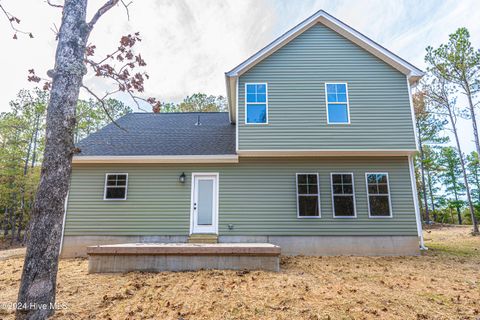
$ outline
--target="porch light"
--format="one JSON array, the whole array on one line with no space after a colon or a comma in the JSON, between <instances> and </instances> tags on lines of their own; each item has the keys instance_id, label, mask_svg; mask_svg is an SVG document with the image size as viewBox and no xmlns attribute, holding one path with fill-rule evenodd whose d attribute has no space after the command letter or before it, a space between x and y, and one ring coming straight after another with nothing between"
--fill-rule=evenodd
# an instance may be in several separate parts
<instances>
[{"instance_id":1,"label":"porch light","mask_svg":"<svg viewBox=\"0 0 480 320\"><path fill-rule=\"evenodd\" d=\"M185 183L186 180L186 176L184 172L182 172L182 173L179 177L179 182L181 183Z\"/></svg>"}]
</instances>

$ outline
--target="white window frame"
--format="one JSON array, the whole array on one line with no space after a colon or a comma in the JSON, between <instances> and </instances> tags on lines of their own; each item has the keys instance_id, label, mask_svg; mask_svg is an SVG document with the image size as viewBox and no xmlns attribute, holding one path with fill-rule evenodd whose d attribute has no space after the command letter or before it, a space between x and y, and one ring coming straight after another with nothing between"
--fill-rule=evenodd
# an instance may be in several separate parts
<instances>
[{"instance_id":1,"label":"white window frame","mask_svg":"<svg viewBox=\"0 0 480 320\"><path fill-rule=\"evenodd\" d=\"M103 200L106 201L122 201L127 200L128 186L128 173L106 173L105 176L104 191L104 195ZM106 198L107 190L107 186L108 176L111 175L126 175L125 195L125 197L123 198L117 198L113 199L109 198Z\"/></svg>"},{"instance_id":2,"label":"white window frame","mask_svg":"<svg viewBox=\"0 0 480 320\"><path fill-rule=\"evenodd\" d=\"M314 172L312 173L296 173L296 192L297 212L297 218L300 219L316 219L321 218L321 204L320 191L319 174ZM318 209L319 215L317 216L300 216L299 211L299 196L311 196L314 194L299 194L298 189L298 176L300 175L316 175L317 177L317 189L318 205Z\"/></svg>"},{"instance_id":3,"label":"white window frame","mask_svg":"<svg viewBox=\"0 0 480 320\"><path fill-rule=\"evenodd\" d=\"M268 125L269 123L269 106L268 99L269 101L268 83L266 82L247 82L249 83L245 83L244 90L245 107L244 122L247 125ZM250 104L265 104L266 106L266 122L262 123L247 122L248 116L248 109L247 105ZM247 100L247 85L265 85L266 87L266 101L265 103L261 102L248 103Z\"/></svg>"},{"instance_id":4,"label":"white window frame","mask_svg":"<svg viewBox=\"0 0 480 320\"><path fill-rule=\"evenodd\" d=\"M366 172L365 175L366 187L367 201L369 218L376 219L385 219L393 218L393 214L391 200L391 191L389 181L389 176L388 172ZM370 203L369 198L370 200L370 194L368 188L368 175L370 174L381 174L386 175L387 180L388 198L388 199L390 214L389 216L372 216L371 214ZM384 196L386 194L374 194L377 195L382 195Z\"/></svg>"},{"instance_id":5,"label":"white window frame","mask_svg":"<svg viewBox=\"0 0 480 320\"><path fill-rule=\"evenodd\" d=\"M346 82L325 82L325 100L326 106L327 124L332 125L349 125L351 124L350 113L349 98L349 94L348 83ZM329 85L330 84L344 84L346 87L346 103L344 102L332 102L329 104L346 104L347 106L347 122L330 122L329 115L329 111L328 104L329 106L328 98L328 94L327 85Z\"/></svg>"},{"instance_id":6,"label":"white window frame","mask_svg":"<svg viewBox=\"0 0 480 320\"><path fill-rule=\"evenodd\" d=\"M357 218L356 200L355 189L354 174L351 172L331 172L330 175L331 196L332 206L332 210L333 218L338 219L348 219ZM342 195L345 196L353 196L354 215L352 216L336 216L335 213L334 195L333 184L333 175L347 175L347 174L351 175L352 179L352 194ZM342 196L341 194L338 196Z\"/></svg>"}]
</instances>

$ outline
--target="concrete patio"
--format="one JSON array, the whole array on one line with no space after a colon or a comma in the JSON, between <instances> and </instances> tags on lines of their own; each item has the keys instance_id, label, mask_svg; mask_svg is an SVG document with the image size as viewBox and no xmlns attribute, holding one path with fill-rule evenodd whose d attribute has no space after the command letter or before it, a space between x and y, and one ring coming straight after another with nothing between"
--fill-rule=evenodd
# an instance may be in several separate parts
<instances>
[{"instance_id":1,"label":"concrete patio","mask_svg":"<svg viewBox=\"0 0 480 320\"><path fill-rule=\"evenodd\" d=\"M201 243L129 243L124 244L89 246L86 251L89 258L89 273L106 273L140 271L152 272L173 271L191 271L203 269L262 270L279 272L281 247L267 243L217 243L211 244Z\"/></svg>"}]
</instances>

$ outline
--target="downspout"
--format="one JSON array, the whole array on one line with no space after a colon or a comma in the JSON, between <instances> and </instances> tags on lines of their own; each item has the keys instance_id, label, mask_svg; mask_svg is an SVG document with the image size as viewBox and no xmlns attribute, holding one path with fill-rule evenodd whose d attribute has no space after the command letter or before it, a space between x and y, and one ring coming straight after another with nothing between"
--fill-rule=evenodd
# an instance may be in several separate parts
<instances>
[{"instance_id":1,"label":"downspout","mask_svg":"<svg viewBox=\"0 0 480 320\"><path fill-rule=\"evenodd\" d=\"M412 190L412 194L414 203L416 220L417 226L418 235L420 242L420 250L428 250L424 243L423 233L419 205L417 196L417 192L415 176L413 159L412 155L409 155L408 158L409 163L410 175Z\"/></svg>"},{"instance_id":2,"label":"downspout","mask_svg":"<svg viewBox=\"0 0 480 320\"><path fill-rule=\"evenodd\" d=\"M59 256L61 255L63 246L64 235L65 225L67 212L69 193L69 191L68 191L65 199L65 203L63 220L62 227L61 239L59 252Z\"/></svg>"}]
</instances>

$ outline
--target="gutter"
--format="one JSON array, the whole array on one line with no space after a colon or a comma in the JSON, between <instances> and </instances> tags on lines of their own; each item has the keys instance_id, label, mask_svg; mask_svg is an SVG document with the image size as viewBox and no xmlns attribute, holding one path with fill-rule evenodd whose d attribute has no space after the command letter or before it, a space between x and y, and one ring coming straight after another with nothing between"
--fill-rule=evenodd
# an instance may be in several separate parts
<instances>
[{"instance_id":1,"label":"gutter","mask_svg":"<svg viewBox=\"0 0 480 320\"><path fill-rule=\"evenodd\" d=\"M184 163L238 163L238 155L234 154L229 154L225 155L173 155L157 156L159 155L146 156L74 156L72 160L72 164L115 163L152 163L150 164L159 163L169 163L173 164Z\"/></svg>"},{"instance_id":2,"label":"gutter","mask_svg":"<svg viewBox=\"0 0 480 320\"><path fill-rule=\"evenodd\" d=\"M408 157L409 163L410 175L412 187L412 193L414 202L415 212L417 227L418 236L420 241L419 246L420 246L420 250L428 250L424 243L423 232L420 212L417 194L419 194L417 192L415 176L413 158L411 155Z\"/></svg>"}]
</instances>

